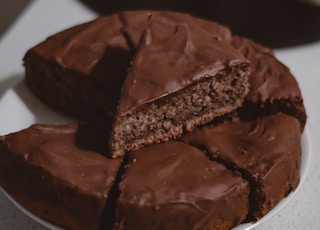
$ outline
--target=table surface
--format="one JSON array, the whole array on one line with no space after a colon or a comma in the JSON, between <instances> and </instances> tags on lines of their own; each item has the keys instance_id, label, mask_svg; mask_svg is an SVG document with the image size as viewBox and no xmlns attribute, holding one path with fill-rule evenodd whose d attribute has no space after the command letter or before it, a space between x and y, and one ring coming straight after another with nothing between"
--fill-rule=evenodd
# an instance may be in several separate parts
<instances>
[{"instance_id":1,"label":"table surface","mask_svg":"<svg viewBox=\"0 0 320 230\"><path fill-rule=\"evenodd\" d=\"M307 177L301 188L290 202L278 213L269 220L261 224L254 228L256 230L270 230L274 229L278 230L297 229L319 229L320 223L320 194L319 190L320 186L320 167L317 165L320 160L320 143L318 129L320 126L320 92L319 88L320 84L320 41L312 43L283 49L278 49L274 50L277 57L289 67L298 80L305 102L308 114L307 128L311 144L312 155L312 159ZM43 40L48 36L56 32L79 23L87 21L97 17L97 14L77 1L73 1L57 0L53 1L47 0L36 1L21 0L13 1L7 0L1 0L0 6L0 100L6 90L14 86L23 79L24 71L22 64L22 58L27 50L34 45ZM22 230L24 229L45 230L46 228L34 221L17 208L0 191L0 229L9 230L13 229ZM14 2L15 7L9 7Z\"/></svg>"}]
</instances>

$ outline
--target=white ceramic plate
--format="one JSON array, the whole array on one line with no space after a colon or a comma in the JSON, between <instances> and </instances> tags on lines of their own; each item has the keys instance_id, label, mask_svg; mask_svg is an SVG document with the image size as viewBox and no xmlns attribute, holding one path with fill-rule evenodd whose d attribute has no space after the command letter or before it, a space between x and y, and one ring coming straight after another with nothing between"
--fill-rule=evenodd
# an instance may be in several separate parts
<instances>
[{"instance_id":1,"label":"white ceramic plate","mask_svg":"<svg viewBox=\"0 0 320 230\"><path fill-rule=\"evenodd\" d=\"M302 158L300 174L300 182L298 186L295 191L290 193L287 197L278 203L271 211L258 221L254 223L250 223L242 224L237 227L233 228L233 230L249 230L254 228L266 221L272 218L275 214L279 213L281 209L285 207L289 202L297 193L301 187L302 187L304 182L306 179L310 166L312 152L311 151L310 139L309 135L308 128L306 127L303 134L301 139L302 149Z\"/></svg>"},{"instance_id":2,"label":"white ceramic plate","mask_svg":"<svg viewBox=\"0 0 320 230\"><path fill-rule=\"evenodd\" d=\"M33 96L27 88L24 81L21 81L14 87L7 90L0 99L0 111L1 115L0 124L0 135L4 135L13 132L26 128L35 123L61 124L71 122L71 119L61 115L39 102L38 99ZM268 220L282 209L295 195L303 184L306 178L311 160L311 151L308 130L306 127L304 134L302 136L302 152L301 179L298 188L287 197L280 202L277 206L261 219L254 223L242 224L232 230L249 230ZM5 192L3 193L20 209L27 215L36 221L50 229L56 230L60 230L62 229L38 217L20 205Z\"/></svg>"}]
</instances>

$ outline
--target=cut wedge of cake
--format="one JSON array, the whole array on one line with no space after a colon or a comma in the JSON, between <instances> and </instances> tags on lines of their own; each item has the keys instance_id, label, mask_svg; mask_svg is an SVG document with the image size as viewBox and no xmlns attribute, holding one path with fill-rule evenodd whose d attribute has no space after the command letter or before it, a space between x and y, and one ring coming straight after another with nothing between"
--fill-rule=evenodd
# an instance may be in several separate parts
<instances>
[{"instance_id":1,"label":"cut wedge of cake","mask_svg":"<svg viewBox=\"0 0 320 230\"><path fill-rule=\"evenodd\" d=\"M25 208L37 216L55 225L68 229L87 230L85 229L99 230L104 222L106 207L122 161L121 159L109 159L103 156L102 151L107 147L102 134L98 134L97 129L74 123L65 125L47 125L37 124L23 130L0 137L0 185L12 198Z\"/></svg>"},{"instance_id":2,"label":"cut wedge of cake","mask_svg":"<svg viewBox=\"0 0 320 230\"><path fill-rule=\"evenodd\" d=\"M211 36L207 31L195 26L163 20L161 17L151 20L141 39L125 80L122 87L117 114L114 124L111 142L114 154L122 155L124 150L135 150L144 145L166 141L180 136L185 130L190 131L196 126L208 123L215 118L231 112L242 105L243 100L249 89L248 79L249 71L247 60L227 43Z\"/></svg>"}]
</instances>

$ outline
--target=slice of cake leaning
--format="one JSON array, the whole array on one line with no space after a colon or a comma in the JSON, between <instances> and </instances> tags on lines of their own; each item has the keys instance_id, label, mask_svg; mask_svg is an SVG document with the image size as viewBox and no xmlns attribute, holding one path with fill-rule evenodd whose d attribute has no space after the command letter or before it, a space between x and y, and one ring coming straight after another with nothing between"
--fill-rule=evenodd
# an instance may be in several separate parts
<instances>
[{"instance_id":1,"label":"slice of cake leaning","mask_svg":"<svg viewBox=\"0 0 320 230\"><path fill-rule=\"evenodd\" d=\"M195 127L212 121L214 118L230 112L241 106L243 100L248 91L249 62L226 42L218 39L199 27L193 25L175 22L162 17L152 17L148 26L143 34L122 88L119 105L112 132L111 147L115 156L122 155L124 150L135 150L146 144L163 142L181 135L185 130L190 131Z\"/></svg>"},{"instance_id":2,"label":"slice of cake leaning","mask_svg":"<svg viewBox=\"0 0 320 230\"><path fill-rule=\"evenodd\" d=\"M250 74L249 61L237 50L230 45L230 30L220 28L216 23L212 23L212 28L208 29L210 22L206 23L197 19L193 22L190 15L174 13L153 13L140 11L136 14L144 14L146 22L142 26L142 32L138 47L134 46L137 35L134 29L134 40L131 36L129 27L139 27L134 20L141 21L141 17L134 17L130 24L126 24L131 14L117 14L101 18L85 24L77 26L53 36L41 44L30 50L25 57L26 75L28 85L36 95L49 104L68 113L88 121L97 121L107 126L106 137L109 132L110 153L112 157L122 156L125 152L138 149L145 145L169 140L179 136L185 131L190 131L196 126L204 124L241 106L243 101L249 90L248 74ZM217 28L217 32L213 33L213 28ZM187 17L184 23L183 17Z\"/></svg>"}]
</instances>

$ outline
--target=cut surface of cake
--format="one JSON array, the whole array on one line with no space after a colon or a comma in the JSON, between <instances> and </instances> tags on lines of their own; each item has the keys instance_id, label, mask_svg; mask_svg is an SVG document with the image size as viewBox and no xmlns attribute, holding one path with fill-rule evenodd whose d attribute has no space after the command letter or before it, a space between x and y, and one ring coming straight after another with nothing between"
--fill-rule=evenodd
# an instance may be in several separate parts
<instances>
[{"instance_id":1,"label":"cut surface of cake","mask_svg":"<svg viewBox=\"0 0 320 230\"><path fill-rule=\"evenodd\" d=\"M121 163L121 159L108 159L96 151L106 148L104 139L94 138L98 135L89 128L76 124L69 124L60 126L50 125L34 125L27 129L0 137L0 185L11 197L28 210L51 223L67 229L85 230L90 229L100 229L103 222L103 218L110 191L115 181Z\"/></svg>"},{"instance_id":2,"label":"cut surface of cake","mask_svg":"<svg viewBox=\"0 0 320 230\"><path fill-rule=\"evenodd\" d=\"M203 152L191 146L181 142L169 141L169 142L145 147L130 154L121 180L119 184L120 196L117 204L116 215L115 229L209 229L211 230L216 229L227 230L241 223L245 218L248 212L249 198L249 183L242 178L240 174L229 170L222 165L208 159Z\"/></svg>"},{"instance_id":3,"label":"cut surface of cake","mask_svg":"<svg viewBox=\"0 0 320 230\"><path fill-rule=\"evenodd\" d=\"M169 12L157 12L140 11L136 12L124 12L100 18L91 22L73 27L50 37L45 41L29 50L24 58L28 86L40 99L52 106L84 120L103 123L109 130L110 153L112 157L122 156L127 151L135 150L147 144L162 142L179 137L185 130L190 131L196 126L207 123L216 117L229 113L240 106L249 90L248 77L250 70L248 60L230 44L231 34L228 29L216 23L198 19L186 14ZM143 17L145 23L140 23Z\"/></svg>"},{"instance_id":4,"label":"cut surface of cake","mask_svg":"<svg viewBox=\"0 0 320 230\"><path fill-rule=\"evenodd\" d=\"M281 113L277 113L251 122L232 122L212 127L207 126L195 130L191 133L183 136L182 139L185 143L191 144L207 152L208 156L224 164L229 168L240 171L243 176L249 180L252 184L251 193L251 208L249 216L249 220L255 220L259 219L272 209L275 205L285 197L298 186L300 180L301 146L300 124L296 118Z\"/></svg>"}]
</instances>

